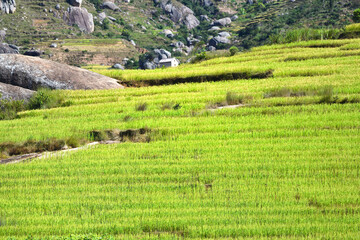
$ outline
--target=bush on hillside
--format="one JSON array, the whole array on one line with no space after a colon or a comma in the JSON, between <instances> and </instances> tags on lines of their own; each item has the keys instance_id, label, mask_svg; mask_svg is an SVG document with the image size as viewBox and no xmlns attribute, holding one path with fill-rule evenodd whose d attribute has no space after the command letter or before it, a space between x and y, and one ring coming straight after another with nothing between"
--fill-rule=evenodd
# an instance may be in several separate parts
<instances>
[{"instance_id":1,"label":"bush on hillside","mask_svg":"<svg viewBox=\"0 0 360 240\"><path fill-rule=\"evenodd\" d=\"M25 110L25 106L23 101L10 100L4 99L5 100L0 100L0 120L9 120L13 119L17 117L17 112L19 112ZM1 98L1 93L0 96Z\"/></svg>"},{"instance_id":2,"label":"bush on hillside","mask_svg":"<svg viewBox=\"0 0 360 240\"><path fill-rule=\"evenodd\" d=\"M353 14L353 18L354 22L359 23L360 21L360 8L359 8L355 10L354 10Z\"/></svg>"},{"instance_id":3,"label":"bush on hillside","mask_svg":"<svg viewBox=\"0 0 360 240\"><path fill-rule=\"evenodd\" d=\"M233 47L230 47L229 51L231 56L234 56L238 51L239 53L239 49L235 46L231 46Z\"/></svg>"},{"instance_id":4,"label":"bush on hillside","mask_svg":"<svg viewBox=\"0 0 360 240\"><path fill-rule=\"evenodd\" d=\"M31 98L28 103L27 108L31 110L34 109L41 109L52 108L67 105L70 103L66 103L63 95L61 95L59 91L55 91L48 89L39 89Z\"/></svg>"}]
</instances>

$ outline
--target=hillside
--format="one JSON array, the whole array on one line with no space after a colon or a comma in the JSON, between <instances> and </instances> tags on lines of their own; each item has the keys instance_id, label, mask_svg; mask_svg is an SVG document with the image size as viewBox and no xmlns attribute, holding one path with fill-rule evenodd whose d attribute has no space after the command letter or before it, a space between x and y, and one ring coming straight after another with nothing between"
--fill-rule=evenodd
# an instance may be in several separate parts
<instances>
[{"instance_id":1,"label":"hillside","mask_svg":"<svg viewBox=\"0 0 360 240\"><path fill-rule=\"evenodd\" d=\"M192 65L187 65L168 71L160 69L149 71L132 70L116 71L94 68L104 74L114 76L128 84L157 85L116 90L60 91L69 104L63 107L20 112L17 119L0 121L1 162L0 167L0 239L67 239L270 239L359 239L358 223L360 206L359 198L360 90L359 71L360 39L303 42L259 47L232 57L218 58ZM11 153L28 151L33 145L45 149L49 139L55 143L73 146L86 142L105 140L107 144L91 145L76 151L48 154L20 163L4 164ZM173 84L181 72L184 77L209 76L200 82ZM255 74L270 70L272 74L254 79ZM235 73L242 73L252 78L233 79ZM151 84L154 79L162 79L161 85Z\"/></svg>"},{"instance_id":2,"label":"hillside","mask_svg":"<svg viewBox=\"0 0 360 240\"><path fill-rule=\"evenodd\" d=\"M285 34L293 29L305 28L325 29L340 28L352 22L351 17L354 9L360 6L358 1L342 1L338 2L314 0L280 1L267 1L263 3L254 1L190 1L186 0L158 1L145 0L139 1L113 1L118 8L114 10L102 7L103 2L94 0L82 1L82 8L93 15L94 32L85 32L75 24L68 25L64 18L70 5L67 1L54 0L48 1L16 0L17 4L16 11L12 14L1 14L0 30L6 29L6 42L20 46L21 53L32 48L38 49L43 53L42 57L60 62L79 66L92 64L105 65L111 65L115 63L122 63L124 58L138 60L140 55L158 48L166 49L184 62L193 55L205 50L226 49L233 45L245 49L271 42L274 38ZM49 47L54 43L57 47Z\"/></svg>"}]
</instances>

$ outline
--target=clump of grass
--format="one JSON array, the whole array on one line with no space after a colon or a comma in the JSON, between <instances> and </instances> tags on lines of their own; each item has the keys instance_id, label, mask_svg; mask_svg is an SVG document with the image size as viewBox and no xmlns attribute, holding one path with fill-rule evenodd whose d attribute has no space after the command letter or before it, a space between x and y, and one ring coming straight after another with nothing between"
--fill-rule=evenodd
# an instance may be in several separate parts
<instances>
[{"instance_id":1,"label":"clump of grass","mask_svg":"<svg viewBox=\"0 0 360 240\"><path fill-rule=\"evenodd\" d=\"M283 97L299 97L311 95L314 95L314 92L310 91L300 90L295 90L284 87L285 88L275 89L270 91L264 94L264 98Z\"/></svg>"},{"instance_id":2,"label":"clump of grass","mask_svg":"<svg viewBox=\"0 0 360 240\"><path fill-rule=\"evenodd\" d=\"M138 111L143 111L147 110L148 104L145 102L141 103L140 103L136 105L135 110Z\"/></svg>"},{"instance_id":3,"label":"clump of grass","mask_svg":"<svg viewBox=\"0 0 360 240\"><path fill-rule=\"evenodd\" d=\"M243 103L244 99L244 96L243 95L232 92L227 92L226 97L226 104L229 105L234 105Z\"/></svg>"},{"instance_id":4,"label":"clump of grass","mask_svg":"<svg viewBox=\"0 0 360 240\"><path fill-rule=\"evenodd\" d=\"M333 103L333 87L331 86L327 86L325 87L320 91L321 92L318 94L322 96L320 100L319 99L319 103Z\"/></svg>"},{"instance_id":5,"label":"clump of grass","mask_svg":"<svg viewBox=\"0 0 360 240\"><path fill-rule=\"evenodd\" d=\"M130 115L126 115L123 119L124 122L128 122L132 120L133 119Z\"/></svg>"},{"instance_id":6,"label":"clump of grass","mask_svg":"<svg viewBox=\"0 0 360 240\"><path fill-rule=\"evenodd\" d=\"M90 140L97 141L103 141L108 140L108 136L105 132L105 131L98 130L95 130L91 131L89 135L90 139Z\"/></svg>"},{"instance_id":7,"label":"clump of grass","mask_svg":"<svg viewBox=\"0 0 360 240\"><path fill-rule=\"evenodd\" d=\"M67 139L66 140L66 145L73 148L76 148L80 146L80 142L79 139L73 136L72 136Z\"/></svg>"},{"instance_id":8,"label":"clump of grass","mask_svg":"<svg viewBox=\"0 0 360 240\"><path fill-rule=\"evenodd\" d=\"M165 111L163 110L168 110L172 109L174 104L171 102L166 102L162 104L161 109L161 110Z\"/></svg>"}]
</instances>

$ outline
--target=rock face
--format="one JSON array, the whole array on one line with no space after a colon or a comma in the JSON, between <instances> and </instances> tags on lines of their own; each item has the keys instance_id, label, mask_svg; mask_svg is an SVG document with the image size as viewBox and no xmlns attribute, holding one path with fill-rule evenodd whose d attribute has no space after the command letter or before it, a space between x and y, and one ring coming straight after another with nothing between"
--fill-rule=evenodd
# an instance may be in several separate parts
<instances>
[{"instance_id":1,"label":"rock face","mask_svg":"<svg viewBox=\"0 0 360 240\"><path fill-rule=\"evenodd\" d=\"M0 81L0 99L15 100L27 100L31 98L31 97L35 92L36 91L29 90L21 87L15 86L9 84L1 83Z\"/></svg>"},{"instance_id":2,"label":"rock face","mask_svg":"<svg viewBox=\"0 0 360 240\"><path fill-rule=\"evenodd\" d=\"M19 51L18 47L15 46L10 44L4 43L0 43L0 54L18 54L19 52Z\"/></svg>"},{"instance_id":3,"label":"rock face","mask_svg":"<svg viewBox=\"0 0 360 240\"><path fill-rule=\"evenodd\" d=\"M69 0L69 4L75 7L81 7L82 1L83 0Z\"/></svg>"},{"instance_id":4,"label":"rock face","mask_svg":"<svg viewBox=\"0 0 360 240\"><path fill-rule=\"evenodd\" d=\"M200 24L199 20L194 16L194 12L189 8L182 4L178 2L173 2L165 0L160 1L160 7L168 14L169 14L172 21L177 24L185 24L188 29L192 29L196 27Z\"/></svg>"},{"instance_id":5,"label":"rock face","mask_svg":"<svg viewBox=\"0 0 360 240\"><path fill-rule=\"evenodd\" d=\"M11 14L15 12L16 10L16 4L15 0L0 0L0 10L5 13L7 14Z\"/></svg>"},{"instance_id":6,"label":"rock face","mask_svg":"<svg viewBox=\"0 0 360 240\"><path fill-rule=\"evenodd\" d=\"M52 89L102 89L123 88L123 85L118 84L116 80L105 76L82 69L39 58L30 57L21 55L7 54L0 54L0 82L17 86L32 90L36 90L40 87L44 87Z\"/></svg>"},{"instance_id":7,"label":"rock face","mask_svg":"<svg viewBox=\"0 0 360 240\"><path fill-rule=\"evenodd\" d=\"M77 25L80 29L82 31L86 33L92 33L94 30L94 26L93 15L86 10L85 8L75 7L69 7L67 11L64 14L63 18L65 22L69 25Z\"/></svg>"}]
</instances>

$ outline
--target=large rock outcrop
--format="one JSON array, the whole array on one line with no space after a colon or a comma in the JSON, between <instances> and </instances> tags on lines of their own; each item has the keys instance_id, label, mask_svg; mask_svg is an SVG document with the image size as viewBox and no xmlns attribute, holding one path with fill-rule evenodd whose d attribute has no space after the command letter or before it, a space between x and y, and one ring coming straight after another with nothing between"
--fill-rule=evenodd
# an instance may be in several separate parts
<instances>
[{"instance_id":1,"label":"large rock outcrop","mask_svg":"<svg viewBox=\"0 0 360 240\"><path fill-rule=\"evenodd\" d=\"M78 7L69 7L67 11L64 14L63 18L66 23L71 26L75 24L76 25L80 28L80 30L86 33L92 33L94 30L94 26L93 15L90 13L88 13L87 9Z\"/></svg>"},{"instance_id":2,"label":"large rock outcrop","mask_svg":"<svg viewBox=\"0 0 360 240\"><path fill-rule=\"evenodd\" d=\"M0 0L0 9L3 13L10 14L15 12L16 10L16 4L15 0Z\"/></svg>"},{"instance_id":3,"label":"large rock outcrop","mask_svg":"<svg viewBox=\"0 0 360 240\"><path fill-rule=\"evenodd\" d=\"M0 43L0 54L18 54L19 52L19 51L18 47L11 44L4 43Z\"/></svg>"},{"instance_id":4,"label":"large rock outcrop","mask_svg":"<svg viewBox=\"0 0 360 240\"><path fill-rule=\"evenodd\" d=\"M185 24L188 29L192 29L196 27L200 24L200 21L194 16L194 12L191 9L180 3L175 1L161 0L159 3L159 0L155 0L155 2L160 4L160 6L170 17L173 22L177 24Z\"/></svg>"},{"instance_id":5,"label":"large rock outcrop","mask_svg":"<svg viewBox=\"0 0 360 240\"><path fill-rule=\"evenodd\" d=\"M90 71L43 59L21 55L7 54L0 54L0 82L17 86L32 90L36 90L40 87L44 87L52 89L102 89L123 88L123 85L118 84L116 80Z\"/></svg>"},{"instance_id":6,"label":"large rock outcrop","mask_svg":"<svg viewBox=\"0 0 360 240\"><path fill-rule=\"evenodd\" d=\"M9 84L1 83L0 81L0 101L1 99L14 100L27 100L31 98L31 96L36 92L34 91L20 87L11 85Z\"/></svg>"}]
</instances>

